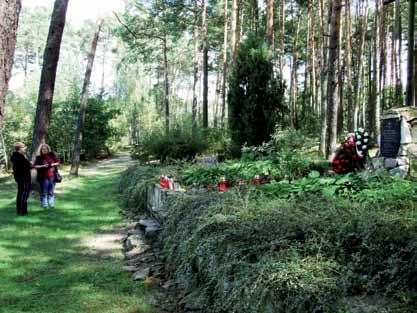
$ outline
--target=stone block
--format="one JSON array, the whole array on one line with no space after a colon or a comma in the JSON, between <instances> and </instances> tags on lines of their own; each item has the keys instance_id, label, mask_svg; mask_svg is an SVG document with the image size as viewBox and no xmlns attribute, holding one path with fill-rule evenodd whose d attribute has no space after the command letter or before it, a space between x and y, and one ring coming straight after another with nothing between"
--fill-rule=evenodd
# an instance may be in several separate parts
<instances>
[{"instance_id":1,"label":"stone block","mask_svg":"<svg viewBox=\"0 0 417 313\"><path fill-rule=\"evenodd\" d=\"M407 156L408 154L408 152L407 145L401 145L399 151L398 155L401 156Z\"/></svg>"},{"instance_id":2,"label":"stone block","mask_svg":"<svg viewBox=\"0 0 417 313\"><path fill-rule=\"evenodd\" d=\"M407 146L407 155L411 156L413 158L417 158L417 144L414 143Z\"/></svg>"},{"instance_id":3,"label":"stone block","mask_svg":"<svg viewBox=\"0 0 417 313\"><path fill-rule=\"evenodd\" d=\"M134 272L138 271L138 268L135 266L123 266L123 271L130 272Z\"/></svg>"},{"instance_id":4,"label":"stone block","mask_svg":"<svg viewBox=\"0 0 417 313\"><path fill-rule=\"evenodd\" d=\"M147 278L149 276L150 272L150 268L148 267L145 268L140 270L136 272L132 275L133 280L137 281L138 280L143 280Z\"/></svg>"},{"instance_id":5,"label":"stone block","mask_svg":"<svg viewBox=\"0 0 417 313\"><path fill-rule=\"evenodd\" d=\"M127 260L126 263L128 265L135 265L143 263L147 263L153 261L154 261L157 259L156 255L152 252L146 252L148 253L144 253L140 254L134 258L132 259Z\"/></svg>"},{"instance_id":6,"label":"stone block","mask_svg":"<svg viewBox=\"0 0 417 313\"><path fill-rule=\"evenodd\" d=\"M149 245L145 244L139 247L135 247L131 250L129 251L125 254L125 258L129 260L134 259L138 257L142 254L151 250L151 248Z\"/></svg>"},{"instance_id":7,"label":"stone block","mask_svg":"<svg viewBox=\"0 0 417 313\"><path fill-rule=\"evenodd\" d=\"M397 159L395 158L386 158L385 161L385 167L389 169L392 169L397 167Z\"/></svg>"},{"instance_id":8,"label":"stone block","mask_svg":"<svg viewBox=\"0 0 417 313\"><path fill-rule=\"evenodd\" d=\"M128 238L124 243L124 247L126 251L130 251L134 248L130 240Z\"/></svg>"},{"instance_id":9,"label":"stone block","mask_svg":"<svg viewBox=\"0 0 417 313\"><path fill-rule=\"evenodd\" d=\"M154 219L141 219L138 223L141 229L146 230L146 228L154 227L155 228L160 228L160 223Z\"/></svg>"},{"instance_id":10,"label":"stone block","mask_svg":"<svg viewBox=\"0 0 417 313\"><path fill-rule=\"evenodd\" d=\"M380 158L373 158L372 161L372 165L375 170L381 168L385 167L384 166L384 158L382 157L378 157Z\"/></svg>"},{"instance_id":11,"label":"stone block","mask_svg":"<svg viewBox=\"0 0 417 313\"><path fill-rule=\"evenodd\" d=\"M409 167L410 166L400 166L390 170L390 174L394 176L399 176L403 178L404 178L408 175Z\"/></svg>"},{"instance_id":12,"label":"stone block","mask_svg":"<svg viewBox=\"0 0 417 313\"><path fill-rule=\"evenodd\" d=\"M131 229L129 230L128 231L128 236L137 235L139 235L143 232L139 229Z\"/></svg>"},{"instance_id":13,"label":"stone block","mask_svg":"<svg viewBox=\"0 0 417 313\"><path fill-rule=\"evenodd\" d=\"M143 235L139 234L137 235L133 235L129 237L128 242L129 240L134 249L134 247L139 247L139 248L145 245L145 244L144 240Z\"/></svg>"},{"instance_id":14,"label":"stone block","mask_svg":"<svg viewBox=\"0 0 417 313\"><path fill-rule=\"evenodd\" d=\"M375 169L375 171L376 174L381 174L385 172L387 170L383 167L382 167Z\"/></svg>"},{"instance_id":15,"label":"stone block","mask_svg":"<svg viewBox=\"0 0 417 313\"><path fill-rule=\"evenodd\" d=\"M397 160L398 166L405 166L410 164L410 161L408 157L401 157L397 158Z\"/></svg>"},{"instance_id":16,"label":"stone block","mask_svg":"<svg viewBox=\"0 0 417 313\"><path fill-rule=\"evenodd\" d=\"M152 227L147 227L145 230L145 235L147 239L156 239L158 235L162 229L161 227L155 226L150 226Z\"/></svg>"}]
</instances>

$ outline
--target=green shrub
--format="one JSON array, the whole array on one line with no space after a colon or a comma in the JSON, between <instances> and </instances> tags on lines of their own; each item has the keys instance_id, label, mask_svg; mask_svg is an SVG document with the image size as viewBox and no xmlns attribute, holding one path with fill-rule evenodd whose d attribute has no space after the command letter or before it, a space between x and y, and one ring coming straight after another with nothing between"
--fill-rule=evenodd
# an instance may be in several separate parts
<instances>
[{"instance_id":1,"label":"green shrub","mask_svg":"<svg viewBox=\"0 0 417 313\"><path fill-rule=\"evenodd\" d=\"M179 126L176 126L167 133L161 129L155 129L147 133L142 134L139 145L133 149L132 156L143 161L159 160L163 163L168 163L174 160L184 160L191 161L197 154L202 153L207 150L208 146L207 142L202 134L200 133L195 137L193 137L190 130L186 130Z\"/></svg>"},{"instance_id":2,"label":"green shrub","mask_svg":"<svg viewBox=\"0 0 417 313\"><path fill-rule=\"evenodd\" d=\"M83 134L83 144L82 142L83 157L90 159L98 156L102 154L108 154L108 142L111 140L116 140L121 137L111 122L120 111L113 109L112 100L103 100L96 98L89 98L88 103L85 121L85 126ZM55 103L54 113L48 133L48 142L57 153L62 156L66 155L67 161L71 158L77 123L79 110L79 100L73 100L63 102Z\"/></svg>"},{"instance_id":3,"label":"green shrub","mask_svg":"<svg viewBox=\"0 0 417 313\"><path fill-rule=\"evenodd\" d=\"M381 207L372 211L366 204L353 204L342 199L304 193L302 197L290 200L270 199L263 196L244 196L227 193L220 196L215 194L188 196L178 201L172 208L165 224L161 240L168 267L183 288L192 292L192 298L198 299L208 312L342 312L344 298L353 295L378 294L396 298L402 293L415 291L417 272L417 220L414 213L415 204L400 215L389 207Z\"/></svg>"},{"instance_id":4,"label":"green shrub","mask_svg":"<svg viewBox=\"0 0 417 313\"><path fill-rule=\"evenodd\" d=\"M23 101L10 92L7 99L7 104L5 112L4 123L2 133L0 136L0 171L2 171L5 163L3 158L7 157L9 159L14 149L14 144L17 142L23 142L29 147L30 147L33 125L32 118L35 112L35 100L30 99ZM4 155L4 149L2 141L4 139L5 148L7 156ZM9 161L9 166L11 166L10 159Z\"/></svg>"},{"instance_id":5,"label":"green shrub","mask_svg":"<svg viewBox=\"0 0 417 313\"><path fill-rule=\"evenodd\" d=\"M271 135L283 109L283 102L284 86L274 74L273 65L270 58L267 46L263 39L250 35L239 47L235 64L231 71L229 82L228 104L229 116L229 126L233 145L231 152L236 157L240 156L242 145L255 146L260 145L264 142L269 141Z\"/></svg>"}]
</instances>

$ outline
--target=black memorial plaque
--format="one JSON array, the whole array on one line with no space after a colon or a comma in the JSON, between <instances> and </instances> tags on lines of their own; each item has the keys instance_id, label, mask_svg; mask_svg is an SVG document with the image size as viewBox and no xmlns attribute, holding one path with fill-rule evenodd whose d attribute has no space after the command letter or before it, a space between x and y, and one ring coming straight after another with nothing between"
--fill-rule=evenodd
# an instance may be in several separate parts
<instances>
[{"instance_id":1,"label":"black memorial plaque","mask_svg":"<svg viewBox=\"0 0 417 313\"><path fill-rule=\"evenodd\" d=\"M401 135L401 123L399 118L393 118L387 119L382 120L381 129L381 156L384 157L393 158L397 156L400 147Z\"/></svg>"}]
</instances>

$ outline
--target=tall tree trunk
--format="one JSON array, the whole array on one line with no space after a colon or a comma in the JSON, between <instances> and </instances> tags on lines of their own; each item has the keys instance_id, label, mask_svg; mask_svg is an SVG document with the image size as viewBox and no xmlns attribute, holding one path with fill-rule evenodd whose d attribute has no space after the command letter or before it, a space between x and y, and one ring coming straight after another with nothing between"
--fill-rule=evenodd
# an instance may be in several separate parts
<instances>
[{"instance_id":1,"label":"tall tree trunk","mask_svg":"<svg viewBox=\"0 0 417 313\"><path fill-rule=\"evenodd\" d=\"M24 63L23 67L24 71L24 86L26 86L28 75L29 57L29 47L26 45L25 44L24 51Z\"/></svg>"},{"instance_id":2,"label":"tall tree trunk","mask_svg":"<svg viewBox=\"0 0 417 313\"><path fill-rule=\"evenodd\" d=\"M300 26L301 22L301 14L299 14L297 18L296 31L293 43L292 54L292 63L291 76L290 99L290 125L293 127L297 127L298 116L297 109L297 76L298 60L297 51L298 51L297 47L299 35Z\"/></svg>"},{"instance_id":3,"label":"tall tree trunk","mask_svg":"<svg viewBox=\"0 0 417 313\"><path fill-rule=\"evenodd\" d=\"M228 0L224 0L224 33L223 54L223 72L222 93L222 98L221 119L221 128L223 129L225 125L226 103L226 85L227 81L228 63L227 53L228 47Z\"/></svg>"},{"instance_id":4,"label":"tall tree trunk","mask_svg":"<svg viewBox=\"0 0 417 313\"><path fill-rule=\"evenodd\" d=\"M35 156L40 145L46 141L52 113L52 107L55 84L56 74L60 51L62 38L65 25L67 6L68 8L68 0L55 0L48 36L43 59L43 64L40 83L35 120L33 133L32 146L32 157Z\"/></svg>"},{"instance_id":5,"label":"tall tree trunk","mask_svg":"<svg viewBox=\"0 0 417 313\"><path fill-rule=\"evenodd\" d=\"M417 34L415 34L414 45L414 106L417 106L417 62L415 58L416 58L417 54Z\"/></svg>"},{"instance_id":6,"label":"tall tree trunk","mask_svg":"<svg viewBox=\"0 0 417 313\"><path fill-rule=\"evenodd\" d=\"M401 0L396 0L395 4L396 10L396 22L395 20L396 28L397 49L396 54L398 55L397 62L397 67L396 74L397 72L396 83L396 105L402 105L403 101L403 89L401 77L402 69L402 57L401 59L402 51L402 29L401 6Z\"/></svg>"},{"instance_id":7,"label":"tall tree trunk","mask_svg":"<svg viewBox=\"0 0 417 313\"><path fill-rule=\"evenodd\" d=\"M97 46L102 25L102 21L100 21L97 28L96 32L94 34L91 49L87 59L87 64L81 97L79 114L78 119L75 140L73 148L72 164L71 165L70 174L74 176L78 176L78 172L80 163L80 158L82 145L86 111L88 102L90 81L96 53Z\"/></svg>"},{"instance_id":8,"label":"tall tree trunk","mask_svg":"<svg viewBox=\"0 0 417 313\"><path fill-rule=\"evenodd\" d=\"M219 65L216 77L215 92L215 96L213 110L213 127L216 128L217 128L218 124L218 118L219 104L219 100L221 93L221 70Z\"/></svg>"},{"instance_id":9,"label":"tall tree trunk","mask_svg":"<svg viewBox=\"0 0 417 313\"><path fill-rule=\"evenodd\" d=\"M415 0L409 0L409 5L408 28L408 52L407 75L407 81L406 104L408 106L412 106L416 105L414 102L414 83L416 79L413 74L414 70L414 55L413 51L414 47L414 32L415 28L414 24L415 16Z\"/></svg>"},{"instance_id":10,"label":"tall tree trunk","mask_svg":"<svg viewBox=\"0 0 417 313\"><path fill-rule=\"evenodd\" d=\"M0 132L2 131L5 108L5 104L9 81L11 77L11 73L13 65L13 60L16 42L18 24L19 20L19 16L21 9L21 0L11 0L9 1L0 1Z\"/></svg>"},{"instance_id":11,"label":"tall tree trunk","mask_svg":"<svg viewBox=\"0 0 417 313\"><path fill-rule=\"evenodd\" d=\"M311 13L310 16L310 24L311 24L309 37L310 41L310 70L311 71L310 78L310 104L314 112L318 113L319 110L318 107L317 88L316 90L317 84L317 78L316 55L316 45L314 36L315 30L315 13L314 9L315 1L313 0L309 0Z\"/></svg>"},{"instance_id":12,"label":"tall tree trunk","mask_svg":"<svg viewBox=\"0 0 417 313\"><path fill-rule=\"evenodd\" d=\"M106 65L107 56L108 48L110 40L110 36L111 36L110 32L107 32L107 37L106 35L103 47L102 64L102 74L100 86L100 91L99 98L102 99L103 99L105 91Z\"/></svg>"},{"instance_id":13,"label":"tall tree trunk","mask_svg":"<svg viewBox=\"0 0 417 313\"><path fill-rule=\"evenodd\" d=\"M163 94L164 99L165 121L165 130L167 134L169 132L170 124L170 117L169 96L169 87L168 68L167 47L167 36L165 32L162 42L163 44L163 64L164 86L164 96Z\"/></svg>"},{"instance_id":14,"label":"tall tree trunk","mask_svg":"<svg viewBox=\"0 0 417 313\"><path fill-rule=\"evenodd\" d=\"M193 76L193 88L192 111L192 134L195 139L197 127L197 109L198 103L197 94L197 89L199 77L198 78L199 68L199 42L198 15L199 11L198 10L198 0L194 0L194 26L193 24L194 30L194 53Z\"/></svg>"},{"instance_id":15,"label":"tall tree trunk","mask_svg":"<svg viewBox=\"0 0 417 313\"><path fill-rule=\"evenodd\" d=\"M345 70L347 83L348 105L348 131L352 131L354 128L354 110L353 99L352 94L353 96L352 72L352 36L351 27L350 0L346 0L345 7L346 38L345 42L346 46L345 65Z\"/></svg>"},{"instance_id":16,"label":"tall tree trunk","mask_svg":"<svg viewBox=\"0 0 417 313\"><path fill-rule=\"evenodd\" d=\"M256 35L258 35L259 27L259 13L258 0L253 0L251 1L253 17L252 16L251 19L253 18L254 22L254 30L253 30ZM244 21L243 15L244 13L241 6L240 10L242 15L240 19L241 27L241 37L243 34L243 25L242 21ZM272 0L267 0L270 1Z\"/></svg>"},{"instance_id":17,"label":"tall tree trunk","mask_svg":"<svg viewBox=\"0 0 417 313\"><path fill-rule=\"evenodd\" d=\"M380 16L381 20L380 25L380 34L381 32L380 39L380 85L381 85L380 89L381 97L380 95L381 110L385 109L386 99L386 78L387 70L386 72L387 60L387 53L386 34L387 36L386 29L386 11L382 2L381 4L381 12Z\"/></svg>"},{"instance_id":18,"label":"tall tree trunk","mask_svg":"<svg viewBox=\"0 0 417 313\"><path fill-rule=\"evenodd\" d=\"M3 153L3 157L6 171L7 171L9 167L8 160L8 155L7 148L5 143L4 134L1 128L0 130L0 146ZM1 156L1 153L0 155ZM0 159L1 161L1 158Z\"/></svg>"},{"instance_id":19,"label":"tall tree trunk","mask_svg":"<svg viewBox=\"0 0 417 313\"><path fill-rule=\"evenodd\" d=\"M337 115L338 113L337 128L337 137L341 136L343 132L344 124L344 115L345 107L343 94L344 78L344 73L345 69L344 68L345 64L343 64L343 59L344 59L342 47L343 47L343 30L341 27L340 31L339 40L339 53L337 67L338 71L337 72L337 78L338 82L337 86L338 90L338 97L339 101L338 106L338 110Z\"/></svg>"},{"instance_id":20,"label":"tall tree trunk","mask_svg":"<svg viewBox=\"0 0 417 313\"><path fill-rule=\"evenodd\" d=\"M206 0L202 0L202 29L203 51L203 128L208 128L208 50L207 27L207 7Z\"/></svg>"},{"instance_id":21,"label":"tall tree trunk","mask_svg":"<svg viewBox=\"0 0 417 313\"><path fill-rule=\"evenodd\" d=\"M341 0L333 0L332 5L330 22L329 45L328 75L327 96L327 121L328 137L327 142L326 157L329 157L336 147L337 140L338 108L339 101L338 76L339 42L341 17Z\"/></svg>"},{"instance_id":22,"label":"tall tree trunk","mask_svg":"<svg viewBox=\"0 0 417 313\"><path fill-rule=\"evenodd\" d=\"M370 130L374 129L374 122L375 122L373 118L374 115L373 110L375 106L374 104L375 98L375 89L374 78L373 78L375 70L373 67L375 64L373 60L375 47L374 43L370 42L368 50L369 50L368 57L368 100L367 102L368 106L364 112L368 113L369 119L368 117L367 124L363 124Z\"/></svg>"},{"instance_id":23,"label":"tall tree trunk","mask_svg":"<svg viewBox=\"0 0 417 313\"><path fill-rule=\"evenodd\" d=\"M381 60L382 52L381 45L382 39L381 41L382 4L382 0L376 0L375 38L375 43L374 72L374 107L372 111L373 129L371 130L373 134L373 138L378 138L380 131L380 122L381 100Z\"/></svg>"},{"instance_id":24,"label":"tall tree trunk","mask_svg":"<svg viewBox=\"0 0 417 313\"><path fill-rule=\"evenodd\" d=\"M328 43L328 37L325 33L324 26L324 0L319 0L319 13L320 35L320 42L319 40L321 54L320 67L320 107L321 114L320 117L321 128L320 135L320 139L319 154L322 156L326 156L327 146L327 138L328 134L327 123L327 104L325 84L326 79L327 75L327 67L328 53L327 49ZM329 14L328 19L330 18L332 3L333 2L329 1L328 6L328 10ZM330 25L330 22L327 24Z\"/></svg>"},{"instance_id":25,"label":"tall tree trunk","mask_svg":"<svg viewBox=\"0 0 417 313\"><path fill-rule=\"evenodd\" d=\"M281 17L280 28L280 51L279 64L281 78L283 76L285 60L285 23L286 19L285 12L285 0L281 0L281 14L280 19Z\"/></svg>"},{"instance_id":26,"label":"tall tree trunk","mask_svg":"<svg viewBox=\"0 0 417 313\"><path fill-rule=\"evenodd\" d=\"M393 5L392 8L391 14L392 18L391 33L391 58L390 71L391 75L390 80L390 99L392 103L393 101L395 106L395 89L397 72L397 68L396 41L396 27L395 23L396 11L396 5Z\"/></svg>"},{"instance_id":27,"label":"tall tree trunk","mask_svg":"<svg viewBox=\"0 0 417 313\"><path fill-rule=\"evenodd\" d=\"M239 0L232 0L232 19L231 24L232 22L231 29L231 41L232 55L233 61L235 64L237 54L238 38L240 37L239 32L240 34L239 19Z\"/></svg>"},{"instance_id":28,"label":"tall tree trunk","mask_svg":"<svg viewBox=\"0 0 417 313\"><path fill-rule=\"evenodd\" d=\"M365 48L365 42L368 24L368 12L369 8L368 1L366 0L365 5L364 11L360 25L360 36L359 47L357 51L357 71L356 69L357 76L355 80L355 86L354 97L355 101L354 114L354 123L353 128L356 129L359 127L360 101L361 102L360 86L364 81L364 74L363 55Z\"/></svg>"},{"instance_id":29,"label":"tall tree trunk","mask_svg":"<svg viewBox=\"0 0 417 313\"><path fill-rule=\"evenodd\" d=\"M311 96L309 89L309 81L311 68L310 67L310 61L311 53L310 48L311 34L311 21L310 0L308 0L307 3L307 34L305 51L304 70L304 75L303 98L301 110L301 114L303 117L306 112L306 107L311 105L310 100L311 100L310 96Z\"/></svg>"},{"instance_id":30,"label":"tall tree trunk","mask_svg":"<svg viewBox=\"0 0 417 313\"><path fill-rule=\"evenodd\" d=\"M271 51L274 51L275 36L274 35L274 0L268 0L267 5L267 29L266 36L268 45Z\"/></svg>"}]
</instances>

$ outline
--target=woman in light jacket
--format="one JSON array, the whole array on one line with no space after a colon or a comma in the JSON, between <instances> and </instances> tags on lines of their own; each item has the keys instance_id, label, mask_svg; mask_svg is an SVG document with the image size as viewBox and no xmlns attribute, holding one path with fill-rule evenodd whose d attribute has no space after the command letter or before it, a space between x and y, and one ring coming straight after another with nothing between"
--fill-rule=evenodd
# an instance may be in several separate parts
<instances>
[{"instance_id":1,"label":"woman in light jacket","mask_svg":"<svg viewBox=\"0 0 417 313\"><path fill-rule=\"evenodd\" d=\"M45 208L49 206L50 208L54 208L55 203L54 202L55 176L56 168L59 164L58 159L47 144L42 144L39 150L39 154L35 159L34 166L37 170L37 179L39 183L40 187L40 199L41 207Z\"/></svg>"}]
</instances>

